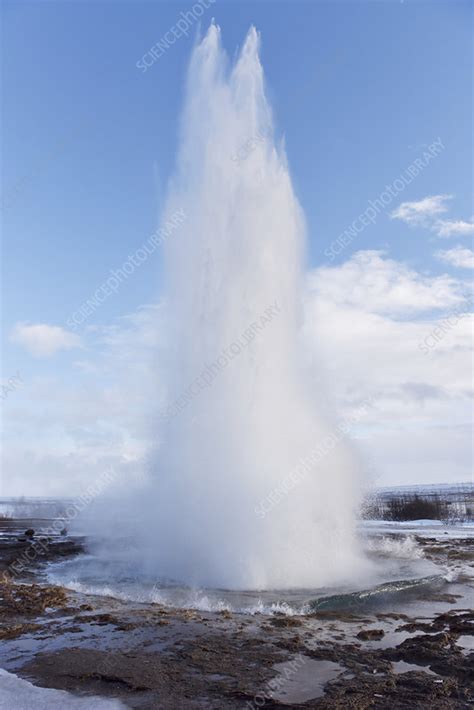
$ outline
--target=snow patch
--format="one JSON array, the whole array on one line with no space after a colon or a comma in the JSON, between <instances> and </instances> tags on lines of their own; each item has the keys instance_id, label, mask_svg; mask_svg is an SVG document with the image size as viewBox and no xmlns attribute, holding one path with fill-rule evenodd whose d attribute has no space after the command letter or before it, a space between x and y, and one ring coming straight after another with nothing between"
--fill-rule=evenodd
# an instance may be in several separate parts
<instances>
[{"instance_id":1,"label":"snow patch","mask_svg":"<svg viewBox=\"0 0 474 710\"><path fill-rule=\"evenodd\" d=\"M106 699L95 696L81 697L62 690L51 689L38 687L10 672L0 668L0 710L30 710L34 708L38 710L82 710L126 710L126 706L119 701Z\"/></svg>"}]
</instances>

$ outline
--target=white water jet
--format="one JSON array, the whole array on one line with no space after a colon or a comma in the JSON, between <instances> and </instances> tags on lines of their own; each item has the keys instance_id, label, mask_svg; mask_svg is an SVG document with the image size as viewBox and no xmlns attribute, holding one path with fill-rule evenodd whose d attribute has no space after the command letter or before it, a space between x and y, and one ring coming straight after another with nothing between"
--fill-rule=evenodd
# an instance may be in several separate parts
<instances>
[{"instance_id":1,"label":"white water jet","mask_svg":"<svg viewBox=\"0 0 474 710\"><path fill-rule=\"evenodd\" d=\"M190 65L178 163L168 198L165 219L183 209L187 219L165 243L167 305L170 314L168 404L160 429L160 447L152 458L153 481L143 497L141 512L147 573L202 586L241 589L318 587L351 578L360 568L360 556L353 529L361 484L359 465L347 439L334 436L334 424L324 415L322 402L309 386L301 353L302 297L304 286L305 222L293 190L284 152L275 145L271 111L265 94L257 31L251 28L235 65L229 67L217 25L212 24L202 42L195 47ZM320 447L325 453L315 457L308 470L300 465Z\"/></svg>"}]
</instances>

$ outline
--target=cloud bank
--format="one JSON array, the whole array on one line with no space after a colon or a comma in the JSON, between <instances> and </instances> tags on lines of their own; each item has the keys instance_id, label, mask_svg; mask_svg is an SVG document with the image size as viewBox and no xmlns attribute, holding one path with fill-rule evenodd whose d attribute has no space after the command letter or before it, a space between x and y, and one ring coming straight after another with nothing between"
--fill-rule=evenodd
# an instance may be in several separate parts
<instances>
[{"instance_id":1,"label":"cloud bank","mask_svg":"<svg viewBox=\"0 0 474 710\"><path fill-rule=\"evenodd\" d=\"M472 398L472 299L468 283L461 278L425 275L379 251L360 251L338 266L323 266L307 273L304 330L316 393L331 392L339 418L351 417L363 401L372 401L366 415L354 431L375 481L381 484L470 480L472 453L470 426ZM52 360L50 374L22 373L25 384L5 400L4 453L4 495L77 495L109 466L117 468L124 486L139 486L148 472L148 451L160 435L156 414L165 404L165 382L156 375L156 361L160 362L165 307L153 303L107 326L86 329L80 342L57 326L26 326L19 330L20 342L35 356L84 345L86 356L79 359L71 349L69 370L59 375Z\"/></svg>"}]
</instances>

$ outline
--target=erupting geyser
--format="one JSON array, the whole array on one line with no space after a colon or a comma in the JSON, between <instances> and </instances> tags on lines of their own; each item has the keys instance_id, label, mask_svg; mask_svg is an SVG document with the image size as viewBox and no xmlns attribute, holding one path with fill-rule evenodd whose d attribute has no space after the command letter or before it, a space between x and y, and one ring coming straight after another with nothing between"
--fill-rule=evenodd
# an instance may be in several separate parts
<instances>
[{"instance_id":1,"label":"erupting geyser","mask_svg":"<svg viewBox=\"0 0 474 710\"><path fill-rule=\"evenodd\" d=\"M148 573L202 586L243 589L315 587L349 578L360 562L353 525L360 486L358 465L347 441L339 440L316 455L319 445L333 435L334 427L323 415L321 403L309 386L301 352L302 297L304 285L305 226L302 211L294 194L283 150L274 144L271 110L266 98L257 31L251 28L236 64L230 68L221 44L219 27L212 24L205 38L194 50L190 67L177 170L168 195L165 220L179 210L187 218L165 243L170 350L169 354L168 405L161 418L158 449L152 458L153 480L142 509Z\"/></svg>"}]
</instances>

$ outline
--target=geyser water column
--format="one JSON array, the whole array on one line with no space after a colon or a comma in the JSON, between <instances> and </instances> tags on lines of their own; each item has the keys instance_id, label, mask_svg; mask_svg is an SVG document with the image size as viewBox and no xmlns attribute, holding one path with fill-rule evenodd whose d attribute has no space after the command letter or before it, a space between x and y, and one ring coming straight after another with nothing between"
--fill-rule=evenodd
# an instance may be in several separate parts
<instances>
[{"instance_id":1,"label":"geyser water column","mask_svg":"<svg viewBox=\"0 0 474 710\"><path fill-rule=\"evenodd\" d=\"M153 480L143 499L146 556L149 573L202 586L243 589L315 587L350 577L359 561L353 532L359 473L347 443L339 442L304 472L293 472L331 434L332 426L324 422L317 397L309 388L302 362L300 337L304 275L305 226L302 211L294 194L284 154L274 143L271 111L265 94L257 31L251 28L236 63L230 67L221 45L220 29L213 23L201 43L194 49L190 65L177 168L170 187L165 218L182 209L187 219L165 243L167 305L169 312L168 402L157 433L160 443L152 459Z\"/></svg>"}]
</instances>

